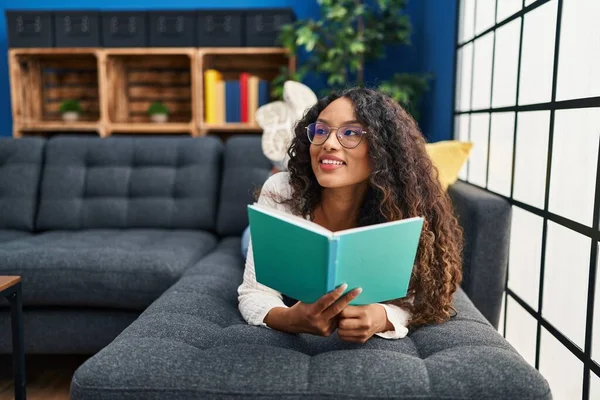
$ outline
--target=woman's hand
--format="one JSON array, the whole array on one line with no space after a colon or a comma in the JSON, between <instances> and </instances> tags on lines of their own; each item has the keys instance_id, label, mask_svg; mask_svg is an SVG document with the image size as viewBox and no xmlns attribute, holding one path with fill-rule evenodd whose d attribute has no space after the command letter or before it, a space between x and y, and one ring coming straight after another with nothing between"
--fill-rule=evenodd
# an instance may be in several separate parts
<instances>
[{"instance_id":1,"label":"woman's hand","mask_svg":"<svg viewBox=\"0 0 600 400\"><path fill-rule=\"evenodd\" d=\"M338 327L338 336L343 340L347 342L358 343L364 343L376 333L389 330L393 330L393 326L387 319L387 314L385 308L378 304L372 304L361 306L348 306L342 310L339 316Z\"/></svg>"},{"instance_id":2,"label":"woman's hand","mask_svg":"<svg viewBox=\"0 0 600 400\"><path fill-rule=\"evenodd\" d=\"M343 285L326 294L314 303L310 304L298 302L293 306L286 310L284 316L287 321L288 332L299 333L309 333L324 336L330 336L336 329L338 325L338 315L347 307L350 302L360 294L361 289L355 289L342 296L348 285Z\"/></svg>"}]
</instances>

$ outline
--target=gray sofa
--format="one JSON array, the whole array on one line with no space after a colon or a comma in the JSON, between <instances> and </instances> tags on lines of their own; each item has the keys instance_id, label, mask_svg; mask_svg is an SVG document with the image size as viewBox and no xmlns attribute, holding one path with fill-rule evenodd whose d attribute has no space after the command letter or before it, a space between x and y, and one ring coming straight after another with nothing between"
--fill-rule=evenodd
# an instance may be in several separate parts
<instances>
[{"instance_id":1,"label":"gray sofa","mask_svg":"<svg viewBox=\"0 0 600 400\"><path fill-rule=\"evenodd\" d=\"M259 137L233 137L224 144L214 138L108 138L59 137L48 139L0 139L0 274L23 275L25 340L28 353L80 353L95 354L78 369L71 384L72 399L231 399L235 398L274 399L368 398L372 399L461 398L552 398L546 381L496 331L505 272L511 207L502 199L460 182L449 188L466 237L464 283L454 299L458 315L447 323L420 328L397 342L374 337L362 346L342 342L335 334L329 337L289 334L246 324L237 310L237 287L241 283L244 263L240 250L240 236L247 223L245 205L251 202L253 189L263 184L271 167L262 154ZM10 352L8 308L0 310L0 352Z\"/></svg>"}]
</instances>

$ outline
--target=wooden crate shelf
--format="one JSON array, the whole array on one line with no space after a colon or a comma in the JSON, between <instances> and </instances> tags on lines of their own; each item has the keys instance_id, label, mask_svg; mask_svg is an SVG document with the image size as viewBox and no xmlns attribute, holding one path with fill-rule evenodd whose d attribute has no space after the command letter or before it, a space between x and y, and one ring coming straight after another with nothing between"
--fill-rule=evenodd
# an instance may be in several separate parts
<instances>
[{"instance_id":1,"label":"wooden crate shelf","mask_svg":"<svg viewBox=\"0 0 600 400\"><path fill-rule=\"evenodd\" d=\"M205 124L204 117L203 72L209 68L222 70L225 79L235 79L242 72L248 72L272 81L282 66L295 67L295 59L287 56L286 50L281 48L28 48L9 50L9 56L14 136L18 137L30 133L59 132L96 132L103 138L113 133L156 134L164 133L198 135L215 133L223 136L232 133L261 133L261 128L255 124L245 123ZM63 122L59 112L60 104L66 99L77 99L84 110L78 122ZM168 123L152 123L146 111L153 101L162 101L171 112Z\"/></svg>"},{"instance_id":2,"label":"wooden crate shelf","mask_svg":"<svg viewBox=\"0 0 600 400\"><path fill-rule=\"evenodd\" d=\"M192 111L193 105L192 68L193 55L187 53L157 54L147 55L137 54L107 53L106 57L108 112L108 123L142 123L151 122L147 113L148 107L155 101L160 101L166 104L170 111L169 121L177 123L191 123L193 119Z\"/></svg>"},{"instance_id":3,"label":"wooden crate shelf","mask_svg":"<svg viewBox=\"0 0 600 400\"><path fill-rule=\"evenodd\" d=\"M15 127L22 127L33 130L45 124L51 127L60 126L65 127L59 113L59 109L62 102L69 99L79 100L82 108L81 120L75 124L86 127L86 123L99 121L98 59L93 51L77 51L73 53L66 53L62 51L53 53L46 50L37 54L33 49L24 49L10 53L11 98L13 109L13 118Z\"/></svg>"},{"instance_id":4,"label":"wooden crate shelf","mask_svg":"<svg viewBox=\"0 0 600 400\"><path fill-rule=\"evenodd\" d=\"M281 67L286 66L293 71L295 67L295 57L288 57L287 49L279 48L241 48L204 48L199 50L196 59L196 75L199 77L196 90L204 100L203 78L205 70L212 69L219 71L222 75L223 80L235 80L239 78L240 73L245 72L257 76L261 79L271 81L279 74ZM206 124L205 119L205 107L201 106L197 111L198 128L200 135L225 132L234 133L254 133L263 131L256 123L242 123Z\"/></svg>"}]
</instances>

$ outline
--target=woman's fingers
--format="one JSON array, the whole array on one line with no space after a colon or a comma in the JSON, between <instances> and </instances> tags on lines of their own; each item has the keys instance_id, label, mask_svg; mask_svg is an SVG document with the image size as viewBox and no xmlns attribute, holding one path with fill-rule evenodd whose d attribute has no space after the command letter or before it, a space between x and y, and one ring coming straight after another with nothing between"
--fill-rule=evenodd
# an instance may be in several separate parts
<instances>
[{"instance_id":1,"label":"woman's fingers","mask_svg":"<svg viewBox=\"0 0 600 400\"><path fill-rule=\"evenodd\" d=\"M338 329L346 330L350 330L365 329L367 328L362 320L358 318L341 318L339 321L338 325Z\"/></svg>"},{"instance_id":2,"label":"woman's fingers","mask_svg":"<svg viewBox=\"0 0 600 400\"><path fill-rule=\"evenodd\" d=\"M313 304L313 313L320 313L326 310L340 298L347 287L347 284L344 284L324 295Z\"/></svg>"},{"instance_id":3,"label":"woman's fingers","mask_svg":"<svg viewBox=\"0 0 600 400\"><path fill-rule=\"evenodd\" d=\"M345 284L326 294L312 304L304 304L300 311L303 317L299 318L307 328L305 330L324 336L329 336L338 328L338 314L347 307L349 303L361 293L362 289L358 288L351 291L342 297L343 293L347 289L347 285Z\"/></svg>"},{"instance_id":4,"label":"woman's fingers","mask_svg":"<svg viewBox=\"0 0 600 400\"><path fill-rule=\"evenodd\" d=\"M346 308L350 302L354 299L362 292L362 288L356 288L349 292L342 298L336 302L323 312L324 318L330 319L336 316L342 312Z\"/></svg>"},{"instance_id":5,"label":"woman's fingers","mask_svg":"<svg viewBox=\"0 0 600 400\"><path fill-rule=\"evenodd\" d=\"M340 317L343 318L362 318L366 317L367 314L364 306L346 306L340 313Z\"/></svg>"}]
</instances>

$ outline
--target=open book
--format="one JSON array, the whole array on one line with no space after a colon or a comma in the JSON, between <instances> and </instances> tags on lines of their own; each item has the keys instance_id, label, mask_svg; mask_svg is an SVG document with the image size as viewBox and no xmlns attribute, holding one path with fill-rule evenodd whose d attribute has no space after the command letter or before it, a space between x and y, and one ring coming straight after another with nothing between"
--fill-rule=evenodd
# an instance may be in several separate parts
<instances>
[{"instance_id":1,"label":"open book","mask_svg":"<svg viewBox=\"0 0 600 400\"><path fill-rule=\"evenodd\" d=\"M313 303L325 294L344 283L348 284L347 292L360 286L363 292L349 304L356 305L368 304L401 298L406 296L424 220L418 217L335 232L331 232L315 223L290 214L255 204L248 206L252 247L257 281L292 298L307 303Z\"/></svg>"}]
</instances>

